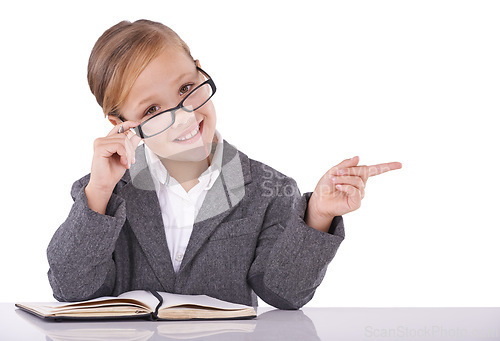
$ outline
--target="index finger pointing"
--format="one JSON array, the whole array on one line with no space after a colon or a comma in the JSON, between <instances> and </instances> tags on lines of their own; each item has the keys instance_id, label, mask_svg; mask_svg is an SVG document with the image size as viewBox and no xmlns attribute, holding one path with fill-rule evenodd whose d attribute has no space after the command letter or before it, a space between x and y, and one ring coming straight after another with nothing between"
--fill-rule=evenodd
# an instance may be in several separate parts
<instances>
[{"instance_id":1,"label":"index finger pointing","mask_svg":"<svg viewBox=\"0 0 500 341\"><path fill-rule=\"evenodd\" d=\"M385 163L369 166L368 167L369 170L368 175L369 177L372 176L378 175L384 173L388 171L394 170L402 168L402 164L399 162L388 162L390 163Z\"/></svg>"}]
</instances>

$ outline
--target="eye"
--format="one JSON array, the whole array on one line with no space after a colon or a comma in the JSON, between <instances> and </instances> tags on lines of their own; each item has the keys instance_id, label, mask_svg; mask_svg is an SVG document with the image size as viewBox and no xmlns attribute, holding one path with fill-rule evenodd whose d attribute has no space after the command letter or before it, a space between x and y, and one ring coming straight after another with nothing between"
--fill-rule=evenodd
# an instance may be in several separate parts
<instances>
[{"instance_id":1,"label":"eye","mask_svg":"<svg viewBox=\"0 0 500 341\"><path fill-rule=\"evenodd\" d=\"M179 89L180 93L181 96L190 91L192 86L194 85L191 82L190 84L186 84L184 85Z\"/></svg>"},{"instance_id":2,"label":"eye","mask_svg":"<svg viewBox=\"0 0 500 341\"><path fill-rule=\"evenodd\" d=\"M150 107L146 112L145 115L148 116L146 115L151 115L153 114L160 109L160 107L155 105L155 106Z\"/></svg>"}]
</instances>

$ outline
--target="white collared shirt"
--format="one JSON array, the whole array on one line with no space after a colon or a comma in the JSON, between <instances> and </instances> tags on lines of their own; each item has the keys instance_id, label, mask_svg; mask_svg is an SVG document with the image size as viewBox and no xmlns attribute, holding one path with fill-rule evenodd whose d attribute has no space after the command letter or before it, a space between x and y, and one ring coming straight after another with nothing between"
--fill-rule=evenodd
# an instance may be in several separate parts
<instances>
[{"instance_id":1,"label":"white collared shirt","mask_svg":"<svg viewBox=\"0 0 500 341\"><path fill-rule=\"evenodd\" d=\"M199 182L187 192L176 179L170 176L158 156L145 145L145 153L146 159L155 187L161 209L167 242L175 272L178 272L180 266L192 232L195 219L201 207L207 192L213 185L220 173L222 165L223 145L223 140L219 131L215 130L215 134L218 141L216 148L209 167L198 178Z\"/></svg>"}]
</instances>

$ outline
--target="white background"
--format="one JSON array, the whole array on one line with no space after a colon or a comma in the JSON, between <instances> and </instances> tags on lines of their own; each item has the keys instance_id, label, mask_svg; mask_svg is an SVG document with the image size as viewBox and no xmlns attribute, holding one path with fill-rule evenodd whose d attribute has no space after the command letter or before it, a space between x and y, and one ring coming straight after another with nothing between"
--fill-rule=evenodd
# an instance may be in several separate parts
<instances>
[{"instance_id":1,"label":"white background","mask_svg":"<svg viewBox=\"0 0 500 341\"><path fill-rule=\"evenodd\" d=\"M111 128L87 86L86 67L92 46L103 31L122 20L152 19L168 25L185 40L204 69L212 76L219 90L213 99L217 112L217 127L226 139L250 157L263 162L296 179L301 192L312 191L322 174L343 160L358 154L363 165L400 161L404 168L369 178L361 208L344 216L346 237L309 306L499 306L500 298L498 195L499 186L498 119L500 99L500 3L496 1L265 1L121 1L19 1L2 8L0 16L2 141L1 181L0 302L53 300L47 277L46 247L55 230L65 219L73 202L69 193L73 182L90 171L94 138L106 135Z\"/></svg>"}]
</instances>

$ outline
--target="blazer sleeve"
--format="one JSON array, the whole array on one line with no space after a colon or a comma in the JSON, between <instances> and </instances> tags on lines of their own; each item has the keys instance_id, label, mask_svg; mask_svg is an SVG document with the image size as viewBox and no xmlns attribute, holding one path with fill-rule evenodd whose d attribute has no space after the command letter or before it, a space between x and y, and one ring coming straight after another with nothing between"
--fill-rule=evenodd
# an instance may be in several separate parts
<instances>
[{"instance_id":1,"label":"blazer sleeve","mask_svg":"<svg viewBox=\"0 0 500 341\"><path fill-rule=\"evenodd\" d=\"M102 296L109 296L113 292L115 273L115 264L112 256L118 236L126 220L125 200L113 193L109 201L104 215L89 208L87 198L84 190L90 178L90 174L74 182L71 191L71 195L74 201L68 216L55 232L47 248L47 254L49 265L48 278L53 291L53 296L59 301L80 301Z\"/></svg>"},{"instance_id":2,"label":"blazer sleeve","mask_svg":"<svg viewBox=\"0 0 500 341\"><path fill-rule=\"evenodd\" d=\"M312 192L308 192L301 195L296 183L292 178L287 177L278 192L267 208L264 219L256 250L256 254L247 278L250 285L256 294L267 303L279 309L299 309L312 299L316 289L323 279L327 269L345 235L342 216L334 217L327 233L315 229L307 225L304 220L308 202Z\"/></svg>"}]
</instances>

